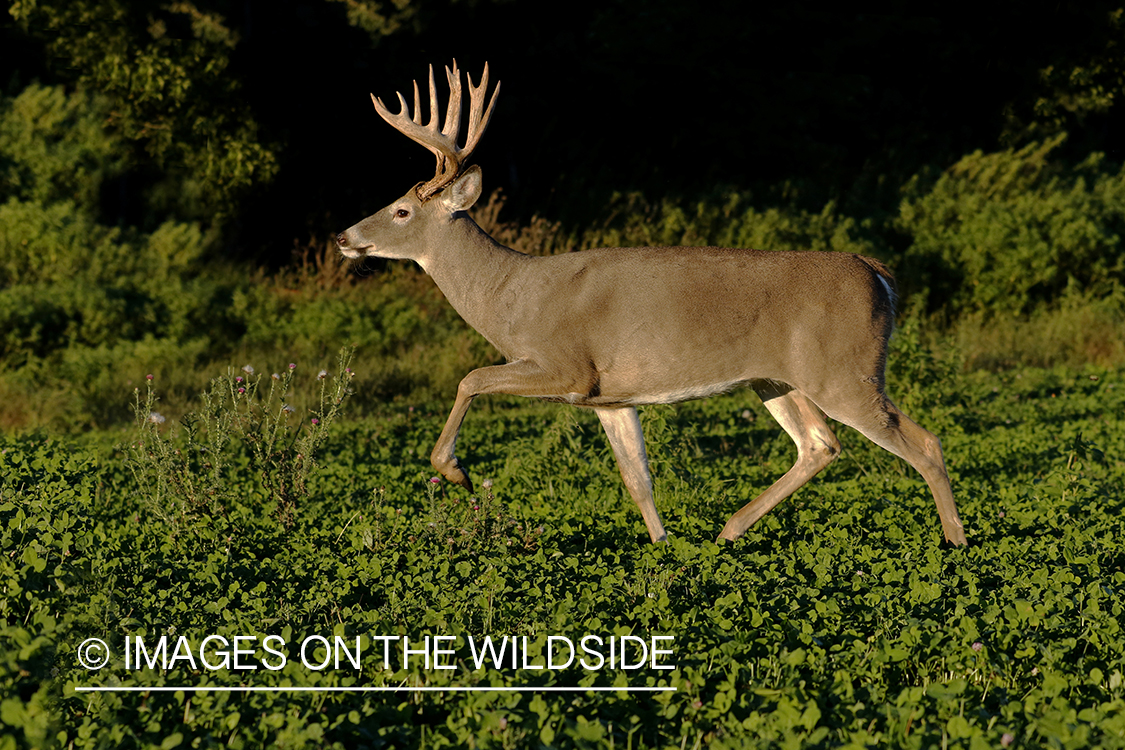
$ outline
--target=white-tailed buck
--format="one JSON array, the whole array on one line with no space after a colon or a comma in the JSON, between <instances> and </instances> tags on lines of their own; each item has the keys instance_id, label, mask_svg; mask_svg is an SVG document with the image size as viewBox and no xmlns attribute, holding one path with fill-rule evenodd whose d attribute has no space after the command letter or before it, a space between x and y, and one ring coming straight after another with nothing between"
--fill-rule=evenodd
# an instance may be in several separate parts
<instances>
[{"instance_id":1,"label":"white-tailed buck","mask_svg":"<svg viewBox=\"0 0 1125 750\"><path fill-rule=\"evenodd\" d=\"M797 445L798 459L788 472L729 519L719 536L732 541L836 458L841 448L823 415L852 427L917 468L932 491L946 540L961 546L967 543L947 476L939 440L899 411L884 394L885 359L894 316L893 278L880 262L857 255L821 252L783 252L705 247L608 248L544 257L529 256L502 246L485 233L466 213L482 193L481 170L465 164L490 120L499 86L485 107L488 78L487 64L477 87L469 77L470 104L464 145L460 145L461 77L455 62L446 72L451 93L442 126L431 66L429 120L424 125L416 82L413 117L402 94L397 115L372 95L376 112L397 130L436 154L436 176L336 237L345 256L410 259L421 265L461 316L503 354L508 363L474 370L461 381L453 408L430 457L435 469L472 492L472 482L454 453L459 429L472 400L483 393L513 394L593 408L606 431L628 490L639 507L653 542L666 537L654 500L637 405L680 402L749 385Z\"/></svg>"}]
</instances>

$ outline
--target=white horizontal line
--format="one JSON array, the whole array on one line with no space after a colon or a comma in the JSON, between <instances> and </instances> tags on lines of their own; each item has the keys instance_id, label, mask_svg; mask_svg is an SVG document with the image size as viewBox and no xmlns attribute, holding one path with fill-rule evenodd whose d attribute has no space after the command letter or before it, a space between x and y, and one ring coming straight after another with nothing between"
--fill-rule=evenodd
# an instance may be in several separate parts
<instances>
[{"instance_id":1,"label":"white horizontal line","mask_svg":"<svg viewBox=\"0 0 1125 750\"><path fill-rule=\"evenodd\" d=\"M77 686L73 689L78 692L205 692L209 691L218 692L591 692L677 692L677 687L657 687L549 686L541 687L529 686L509 687L473 686L427 687L341 687L337 686L317 687L283 686L179 686L127 687Z\"/></svg>"}]
</instances>

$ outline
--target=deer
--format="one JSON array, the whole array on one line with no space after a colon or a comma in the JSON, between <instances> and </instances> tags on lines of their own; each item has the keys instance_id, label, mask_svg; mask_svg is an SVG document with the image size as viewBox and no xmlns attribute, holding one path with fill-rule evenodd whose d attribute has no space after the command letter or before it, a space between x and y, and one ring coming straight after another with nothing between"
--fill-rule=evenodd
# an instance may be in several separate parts
<instances>
[{"instance_id":1,"label":"deer","mask_svg":"<svg viewBox=\"0 0 1125 750\"><path fill-rule=\"evenodd\" d=\"M490 71L486 62L478 86L468 75L469 108L463 145L460 138L462 98L461 75L455 59L445 70L450 94L442 124L432 64L429 69L429 118L423 125L418 83L414 82L413 115L400 91L397 115L372 93L375 112L393 128L436 155L435 176L335 237L340 252L351 260L372 257L415 261L432 279L459 315L504 357L505 363L472 370L460 381L453 405L430 456L431 464L443 477L473 493L473 481L455 453L459 431L473 399L486 394L509 394L593 409L604 430L628 492L639 509L653 544L667 537L656 503L637 406L683 402L749 386L796 445L797 459L786 473L730 517L718 537L732 542L841 455L841 447L825 416L852 428L917 469L932 493L946 542L967 545L938 438L902 413L885 394L885 364L895 316L896 293L892 274L882 262L856 254L700 247L604 248L537 257L505 247L482 230L467 213L482 193L482 169L467 162L491 120L500 88L499 81L486 105Z\"/></svg>"}]
</instances>

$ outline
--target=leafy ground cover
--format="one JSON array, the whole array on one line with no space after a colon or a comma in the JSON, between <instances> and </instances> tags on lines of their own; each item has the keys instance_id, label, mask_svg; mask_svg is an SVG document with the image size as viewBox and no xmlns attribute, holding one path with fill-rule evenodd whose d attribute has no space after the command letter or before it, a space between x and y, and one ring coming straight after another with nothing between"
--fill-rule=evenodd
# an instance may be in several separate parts
<instances>
[{"instance_id":1,"label":"leafy ground cover","mask_svg":"<svg viewBox=\"0 0 1125 750\"><path fill-rule=\"evenodd\" d=\"M843 457L734 545L712 542L728 515L787 468L794 448L748 392L643 413L669 543L650 546L593 416L573 409L498 399L481 402L467 423L458 450L477 479L478 495L432 481L426 458L445 414L407 405L390 415L336 423L305 494L287 510L254 467L254 447L232 441L220 502L159 510L130 469L130 433L102 433L70 445L53 438L4 438L0 506L0 581L4 622L0 638L0 747L423 747L737 747L741 746L1068 747L1125 745L1125 541L1121 489L1125 474L1125 379L1119 370L1032 370L905 380L941 368L901 339L892 380L916 385L891 394L942 436L971 547L946 548L925 484L904 464L842 427ZM259 640L273 633L283 668L213 669L181 659L166 669L123 662L125 639L179 639L195 650L206 636L257 636L243 662L280 665ZM657 667L543 669L547 636L581 637L672 636ZM146 688L202 685L315 687L620 686L676 688L668 692L75 692L81 686ZM360 643L363 660L315 670L301 662L297 648L309 635ZM475 667L467 639L528 637L528 656ZM448 671L420 657L383 659L387 635L421 648L426 637L448 636ZM106 668L90 672L78 663L79 645L89 637L102 638L113 657Z\"/></svg>"}]
</instances>

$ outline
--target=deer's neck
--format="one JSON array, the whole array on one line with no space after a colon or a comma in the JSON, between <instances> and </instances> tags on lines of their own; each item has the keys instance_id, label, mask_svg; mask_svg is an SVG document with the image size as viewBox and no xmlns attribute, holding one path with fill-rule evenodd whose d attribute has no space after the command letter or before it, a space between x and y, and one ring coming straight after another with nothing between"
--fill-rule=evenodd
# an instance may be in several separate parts
<instances>
[{"instance_id":1,"label":"deer's neck","mask_svg":"<svg viewBox=\"0 0 1125 750\"><path fill-rule=\"evenodd\" d=\"M457 312L468 324L503 351L503 317L499 310L503 304L504 290L520 268L533 259L529 256L501 245L483 231L469 218L456 219L448 228L452 231L441 242L431 246L432 251L422 265Z\"/></svg>"}]
</instances>

